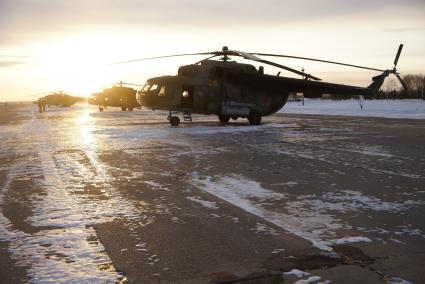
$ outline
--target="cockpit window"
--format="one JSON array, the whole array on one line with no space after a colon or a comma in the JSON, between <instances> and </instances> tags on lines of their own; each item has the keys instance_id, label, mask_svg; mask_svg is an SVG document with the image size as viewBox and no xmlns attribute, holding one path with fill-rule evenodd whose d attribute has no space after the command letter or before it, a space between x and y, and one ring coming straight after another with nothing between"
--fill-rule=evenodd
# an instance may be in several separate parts
<instances>
[{"instance_id":1,"label":"cockpit window","mask_svg":"<svg viewBox=\"0 0 425 284\"><path fill-rule=\"evenodd\" d=\"M158 84L146 83L141 90L142 91L139 91L140 96L144 96L149 94L153 95L158 94L159 89L160 89ZM165 95L165 88L163 91L161 87L161 92L163 93L158 95Z\"/></svg>"},{"instance_id":2,"label":"cockpit window","mask_svg":"<svg viewBox=\"0 0 425 284\"><path fill-rule=\"evenodd\" d=\"M147 83L143 86L143 87L141 91L144 92L150 91L149 90L151 86L151 84Z\"/></svg>"}]
</instances>

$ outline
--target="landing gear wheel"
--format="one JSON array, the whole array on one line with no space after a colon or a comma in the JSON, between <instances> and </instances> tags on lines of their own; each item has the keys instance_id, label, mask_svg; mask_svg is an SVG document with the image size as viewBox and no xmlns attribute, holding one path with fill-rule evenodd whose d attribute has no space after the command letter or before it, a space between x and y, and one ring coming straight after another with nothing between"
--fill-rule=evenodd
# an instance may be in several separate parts
<instances>
[{"instance_id":1,"label":"landing gear wheel","mask_svg":"<svg viewBox=\"0 0 425 284\"><path fill-rule=\"evenodd\" d=\"M173 126L178 126L180 122L180 121L179 117L175 116L172 116L170 119L170 124Z\"/></svg>"},{"instance_id":2,"label":"landing gear wheel","mask_svg":"<svg viewBox=\"0 0 425 284\"><path fill-rule=\"evenodd\" d=\"M261 116L257 115L250 115L249 117L248 115L248 120L251 126L252 125L259 125L261 122Z\"/></svg>"},{"instance_id":3,"label":"landing gear wheel","mask_svg":"<svg viewBox=\"0 0 425 284\"><path fill-rule=\"evenodd\" d=\"M228 123L230 119L230 116L224 115L219 115L219 119L221 123Z\"/></svg>"},{"instance_id":4,"label":"landing gear wheel","mask_svg":"<svg viewBox=\"0 0 425 284\"><path fill-rule=\"evenodd\" d=\"M126 109L126 107L121 107L122 111L125 111Z\"/></svg>"},{"instance_id":5,"label":"landing gear wheel","mask_svg":"<svg viewBox=\"0 0 425 284\"><path fill-rule=\"evenodd\" d=\"M103 112L104 108L100 106L99 107L99 111L102 112Z\"/></svg>"},{"instance_id":6,"label":"landing gear wheel","mask_svg":"<svg viewBox=\"0 0 425 284\"><path fill-rule=\"evenodd\" d=\"M133 107L128 107L129 112L130 111L133 111Z\"/></svg>"}]
</instances>

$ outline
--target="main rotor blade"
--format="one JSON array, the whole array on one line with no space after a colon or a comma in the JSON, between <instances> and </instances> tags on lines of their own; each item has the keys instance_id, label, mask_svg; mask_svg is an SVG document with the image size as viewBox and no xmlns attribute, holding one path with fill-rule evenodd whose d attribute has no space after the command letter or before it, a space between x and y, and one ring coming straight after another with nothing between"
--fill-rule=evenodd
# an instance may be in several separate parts
<instances>
[{"instance_id":1,"label":"main rotor blade","mask_svg":"<svg viewBox=\"0 0 425 284\"><path fill-rule=\"evenodd\" d=\"M252 60L255 61L262 60L262 59L252 54L245 52L234 50L229 51L232 52L233 52L242 57L246 59Z\"/></svg>"},{"instance_id":2,"label":"main rotor blade","mask_svg":"<svg viewBox=\"0 0 425 284\"><path fill-rule=\"evenodd\" d=\"M299 75L304 76L307 78L310 78L314 80L322 80L319 78L311 75L283 65L270 61L262 59L258 57L253 54L245 52L233 50L229 50L229 52L242 57L246 59L254 61L259 62L273 66L286 70Z\"/></svg>"},{"instance_id":3,"label":"main rotor blade","mask_svg":"<svg viewBox=\"0 0 425 284\"><path fill-rule=\"evenodd\" d=\"M194 64L195 65L197 65L204 61L206 61L217 56L219 56L215 54L211 56L210 56L199 61Z\"/></svg>"},{"instance_id":4,"label":"main rotor blade","mask_svg":"<svg viewBox=\"0 0 425 284\"><path fill-rule=\"evenodd\" d=\"M299 75L304 76L307 78L310 78L314 80L320 81L321 79L317 77L305 73L280 64L274 62L261 59L259 60L253 60L255 61L263 63L280 68L291 72Z\"/></svg>"},{"instance_id":5,"label":"main rotor blade","mask_svg":"<svg viewBox=\"0 0 425 284\"><path fill-rule=\"evenodd\" d=\"M131 85L134 86L139 86L140 87L144 85L132 83L120 82L115 84Z\"/></svg>"},{"instance_id":6,"label":"main rotor blade","mask_svg":"<svg viewBox=\"0 0 425 284\"><path fill-rule=\"evenodd\" d=\"M181 54L169 55L161 56L151 57L136 59L125 61L118 62L109 64L107 65L115 65L128 63L140 61L156 59L166 58L175 57L185 56L202 55L206 55L213 54L213 52L205 52L201 53L193 53Z\"/></svg>"},{"instance_id":7,"label":"main rotor blade","mask_svg":"<svg viewBox=\"0 0 425 284\"><path fill-rule=\"evenodd\" d=\"M408 91L407 85L406 85L402 79L399 74L395 74L401 84L406 91Z\"/></svg>"},{"instance_id":8,"label":"main rotor blade","mask_svg":"<svg viewBox=\"0 0 425 284\"><path fill-rule=\"evenodd\" d=\"M399 48L396 55L394 62L394 66L397 66L398 61L403 48L403 44L400 44Z\"/></svg>"},{"instance_id":9,"label":"main rotor blade","mask_svg":"<svg viewBox=\"0 0 425 284\"><path fill-rule=\"evenodd\" d=\"M374 68L357 65L350 64L332 61L325 60L313 58L302 57L285 55L275 54L255 53L250 53L253 54L263 56L280 57L296 59L304 60L313 61L319 62L332 64L345 66L375 71L383 72L386 70Z\"/></svg>"}]
</instances>

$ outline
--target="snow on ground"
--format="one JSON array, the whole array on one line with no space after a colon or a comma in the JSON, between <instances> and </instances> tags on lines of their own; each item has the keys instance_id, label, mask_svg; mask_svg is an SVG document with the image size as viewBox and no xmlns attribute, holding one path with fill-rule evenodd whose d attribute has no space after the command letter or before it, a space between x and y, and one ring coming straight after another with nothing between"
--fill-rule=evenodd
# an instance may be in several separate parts
<instances>
[{"instance_id":1,"label":"snow on ground","mask_svg":"<svg viewBox=\"0 0 425 284\"><path fill-rule=\"evenodd\" d=\"M294 281L293 284L311 284L315 283L320 284L320 283L327 284L332 282L328 280L322 280L322 277L313 275L309 274L311 273L305 272L297 269L293 269L290 271L282 273L283 276L291 276L299 278L305 278Z\"/></svg>"},{"instance_id":2,"label":"snow on ground","mask_svg":"<svg viewBox=\"0 0 425 284\"><path fill-rule=\"evenodd\" d=\"M7 201L4 196L9 190L9 185L12 180L33 172L42 173L44 178L37 186L43 189L43 193L34 193L31 204L33 215L29 216L25 221L35 227L40 228L48 228L32 235L16 229L0 211L0 241L9 241L9 251L12 257L19 265L28 266L28 276L31 282L47 283L52 282L81 282L106 283L119 282L123 277L114 267L102 244L98 241L96 232L91 225L107 222L117 218L124 218L129 221L130 226L140 220L141 212L132 202L124 199L118 191L109 184L112 179L108 170L98 159L94 151L96 142L90 139L89 129L82 124L83 121L74 121L66 126L76 128L76 135L66 141L69 143L75 142L79 147L79 151L64 152L60 150L63 143L63 139L55 139L55 135L45 135L45 133L57 133L57 128L64 129L61 125L51 123L47 120L32 120L19 128L33 138L28 143L27 150L33 153L35 158L17 162L11 165L6 178L6 184L0 189L0 204ZM81 195L86 184L90 184L94 187L100 184L105 185L106 190L102 192L103 199L88 199ZM83 157L87 157L88 165L81 162Z\"/></svg>"},{"instance_id":3,"label":"snow on ground","mask_svg":"<svg viewBox=\"0 0 425 284\"><path fill-rule=\"evenodd\" d=\"M309 284L316 283L321 280L321 277L319 276L312 276L307 279L299 280L293 283L296 284Z\"/></svg>"},{"instance_id":4,"label":"snow on ground","mask_svg":"<svg viewBox=\"0 0 425 284\"><path fill-rule=\"evenodd\" d=\"M192 197L186 197L186 198L203 206L206 208L211 209L218 209L218 208L215 202L211 202L204 200L203 201L200 197L194 196Z\"/></svg>"},{"instance_id":5,"label":"snow on ground","mask_svg":"<svg viewBox=\"0 0 425 284\"><path fill-rule=\"evenodd\" d=\"M412 284L412 283L403 279L399 277L393 277L389 279L388 278L387 284Z\"/></svg>"},{"instance_id":6,"label":"snow on ground","mask_svg":"<svg viewBox=\"0 0 425 284\"><path fill-rule=\"evenodd\" d=\"M240 175L222 176L201 176L197 173L192 173L192 182L196 187L267 221L311 242L317 248L332 251L332 245L360 242L372 242L369 238L361 236L335 238L337 231L354 229L349 225L334 216L334 212L358 212L366 210L378 212L402 212L423 202L410 200L403 202L386 202L376 197L362 195L359 191L341 191L331 192L321 195L309 195L293 197L289 194L278 193L265 188L259 183ZM269 207L274 204L278 207ZM364 232L359 229L359 233ZM256 230L260 231L261 227Z\"/></svg>"},{"instance_id":7,"label":"snow on ground","mask_svg":"<svg viewBox=\"0 0 425 284\"><path fill-rule=\"evenodd\" d=\"M285 272L284 271L283 275L291 275L295 276L299 278L306 276L310 276L311 274L307 272L302 271L297 269L292 269L291 271Z\"/></svg>"},{"instance_id":8,"label":"snow on ground","mask_svg":"<svg viewBox=\"0 0 425 284\"><path fill-rule=\"evenodd\" d=\"M288 102L278 113L310 114L334 115L353 116L379 117L392 118L425 119L425 100L363 100L363 108L360 107L359 101L354 99L346 100L311 99L305 99L305 104L303 107L302 102Z\"/></svg>"},{"instance_id":9,"label":"snow on ground","mask_svg":"<svg viewBox=\"0 0 425 284\"><path fill-rule=\"evenodd\" d=\"M360 242L371 242L371 240L369 238L365 237L347 237L343 238L330 241L329 243L340 245L341 244L353 243Z\"/></svg>"}]
</instances>

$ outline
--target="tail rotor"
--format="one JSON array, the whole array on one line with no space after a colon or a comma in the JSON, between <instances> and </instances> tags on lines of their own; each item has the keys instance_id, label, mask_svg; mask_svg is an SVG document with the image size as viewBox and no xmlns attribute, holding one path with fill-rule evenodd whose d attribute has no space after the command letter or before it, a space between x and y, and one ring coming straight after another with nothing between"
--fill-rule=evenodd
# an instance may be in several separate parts
<instances>
[{"instance_id":1,"label":"tail rotor","mask_svg":"<svg viewBox=\"0 0 425 284\"><path fill-rule=\"evenodd\" d=\"M395 75L400 83L407 92L408 90L407 86L405 83L402 79L399 72L397 70L397 65L403 48L403 44L400 44L400 45L397 52L394 62L394 66L392 70L391 69L391 73Z\"/></svg>"}]
</instances>

